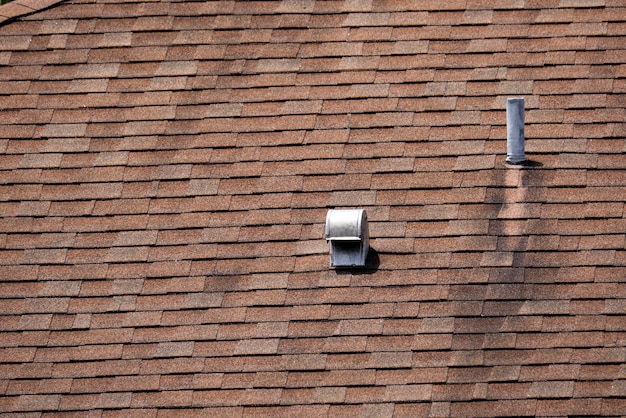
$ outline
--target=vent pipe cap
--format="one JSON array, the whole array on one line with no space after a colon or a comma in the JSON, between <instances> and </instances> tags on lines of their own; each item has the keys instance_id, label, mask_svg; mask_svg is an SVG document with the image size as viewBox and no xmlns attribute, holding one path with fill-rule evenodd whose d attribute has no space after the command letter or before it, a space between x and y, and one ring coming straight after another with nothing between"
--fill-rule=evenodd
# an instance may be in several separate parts
<instances>
[{"instance_id":1,"label":"vent pipe cap","mask_svg":"<svg viewBox=\"0 0 626 418\"><path fill-rule=\"evenodd\" d=\"M369 249L369 235L366 211L362 209L332 209L328 211L326 219L325 236L330 246L330 264L334 267L342 267L365 266L365 263Z\"/></svg>"}]
</instances>

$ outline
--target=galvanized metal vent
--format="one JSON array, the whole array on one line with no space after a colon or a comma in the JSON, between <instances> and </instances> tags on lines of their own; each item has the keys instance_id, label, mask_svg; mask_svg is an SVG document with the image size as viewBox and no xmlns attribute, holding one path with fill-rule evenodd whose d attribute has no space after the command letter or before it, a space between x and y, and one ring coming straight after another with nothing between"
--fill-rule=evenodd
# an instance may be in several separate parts
<instances>
[{"instance_id":1,"label":"galvanized metal vent","mask_svg":"<svg viewBox=\"0 0 626 418\"><path fill-rule=\"evenodd\" d=\"M365 266L365 263L369 249L369 235L366 211L362 209L350 209L332 210L332 209L327 212L325 235L330 247L330 266L340 267Z\"/></svg>"},{"instance_id":2,"label":"galvanized metal vent","mask_svg":"<svg viewBox=\"0 0 626 418\"><path fill-rule=\"evenodd\" d=\"M525 150L524 143L525 139L524 128L524 98L508 98L506 106L507 128L507 157L506 162L510 164L521 165L527 161L525 157Z\"/></svg>"}]
</instances>

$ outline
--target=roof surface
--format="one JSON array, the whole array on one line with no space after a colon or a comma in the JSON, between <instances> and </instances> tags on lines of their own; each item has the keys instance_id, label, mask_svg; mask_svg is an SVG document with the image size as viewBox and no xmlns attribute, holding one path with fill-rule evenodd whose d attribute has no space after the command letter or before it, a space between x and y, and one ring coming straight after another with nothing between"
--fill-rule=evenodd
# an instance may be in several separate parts
<instances>
[{"instance_id":1,"label":"roof surface","mask_svg":"<svg viewBox=\"0 0 626 418\"><path fill-rule=\"evenodd\" d=\"M626 197L626 4L619 0L465 1L174 1L70 0L0 23L0 413L38 416L90 411L94 416L235 416L506 416L623 415L626 410L626 223L624 204ZM366 269L332 270L323 228L328 208L365 208L372 248ZM506 166L506 98L525 97L526 151L533 167Z\"/></svg>"},{"instance_id":2,"label":"roof surface","mask_svg":"<svg viewBox=\"0 0 626 418\"><path fill-rule=\"evenodd\" d=\"M35 12L40 11L61 2L62 0L7 0L10 2L0 7L0 24L4 24L13 19Z\"/></svg>"}]
</instances>

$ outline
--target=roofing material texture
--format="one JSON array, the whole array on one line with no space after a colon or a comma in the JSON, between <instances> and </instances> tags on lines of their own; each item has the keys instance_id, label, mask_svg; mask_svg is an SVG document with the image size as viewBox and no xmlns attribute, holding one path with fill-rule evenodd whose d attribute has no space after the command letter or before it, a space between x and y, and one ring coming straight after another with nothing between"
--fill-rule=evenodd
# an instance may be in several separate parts
<instances>
[{"instance_id":1,"label":"roofing material texture","mask_svg":"<svg viewBox=\"0 0 626 418\"><path fill-rule=\"evenodd\" d=\"M11 2L0 7L0 24L5 23L10 20L27 14L43 10L58 3L63 0L7 0Z\"/></svg>"},{"instance_id":2,"label":"roofing material texture","mask_svg":"<svg viewBox=\"0 0 626 418\"><path fill-rule=\"evenodd\" d=\"M626 409L626 306L625 169L626 7L620 0L483 2L479 1L174 1L70 0L0 26L0 246L0 412L7 414L69 414L170 416L192 414L353 416L622 415ZM363 207L368 213L372 256L365 270L331 270L323 226L328 208ZM532 168L506 167L506 97L525 97L527 157L538 163Z\"/></svg>"}]
</instances>

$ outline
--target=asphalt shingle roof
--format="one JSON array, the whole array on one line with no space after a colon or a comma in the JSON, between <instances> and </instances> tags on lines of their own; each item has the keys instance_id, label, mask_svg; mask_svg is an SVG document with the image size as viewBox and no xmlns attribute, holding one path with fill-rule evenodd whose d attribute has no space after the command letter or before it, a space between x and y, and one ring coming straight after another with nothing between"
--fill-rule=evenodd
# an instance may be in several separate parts
<instances>
[{"instance_id":1,"label":"asphalt shingle roof","mask_svg":"<svg viewBox=\"0 0 626 418\"><path fill-rule=\"evenodd\" d=\"M626 158L626 4L619 0L485 1L168 1L76 0L39 2L19 1L0 7L0 290L0 414L47 416L89 412L97 416L307 416L506 416L623 415L626 410ZM366 208L372 249L367 269L331 270L323 226L328 208ZM534 167L506 166L506 98L526 98L526 151Z\"/></svg>"}]
</instances>

